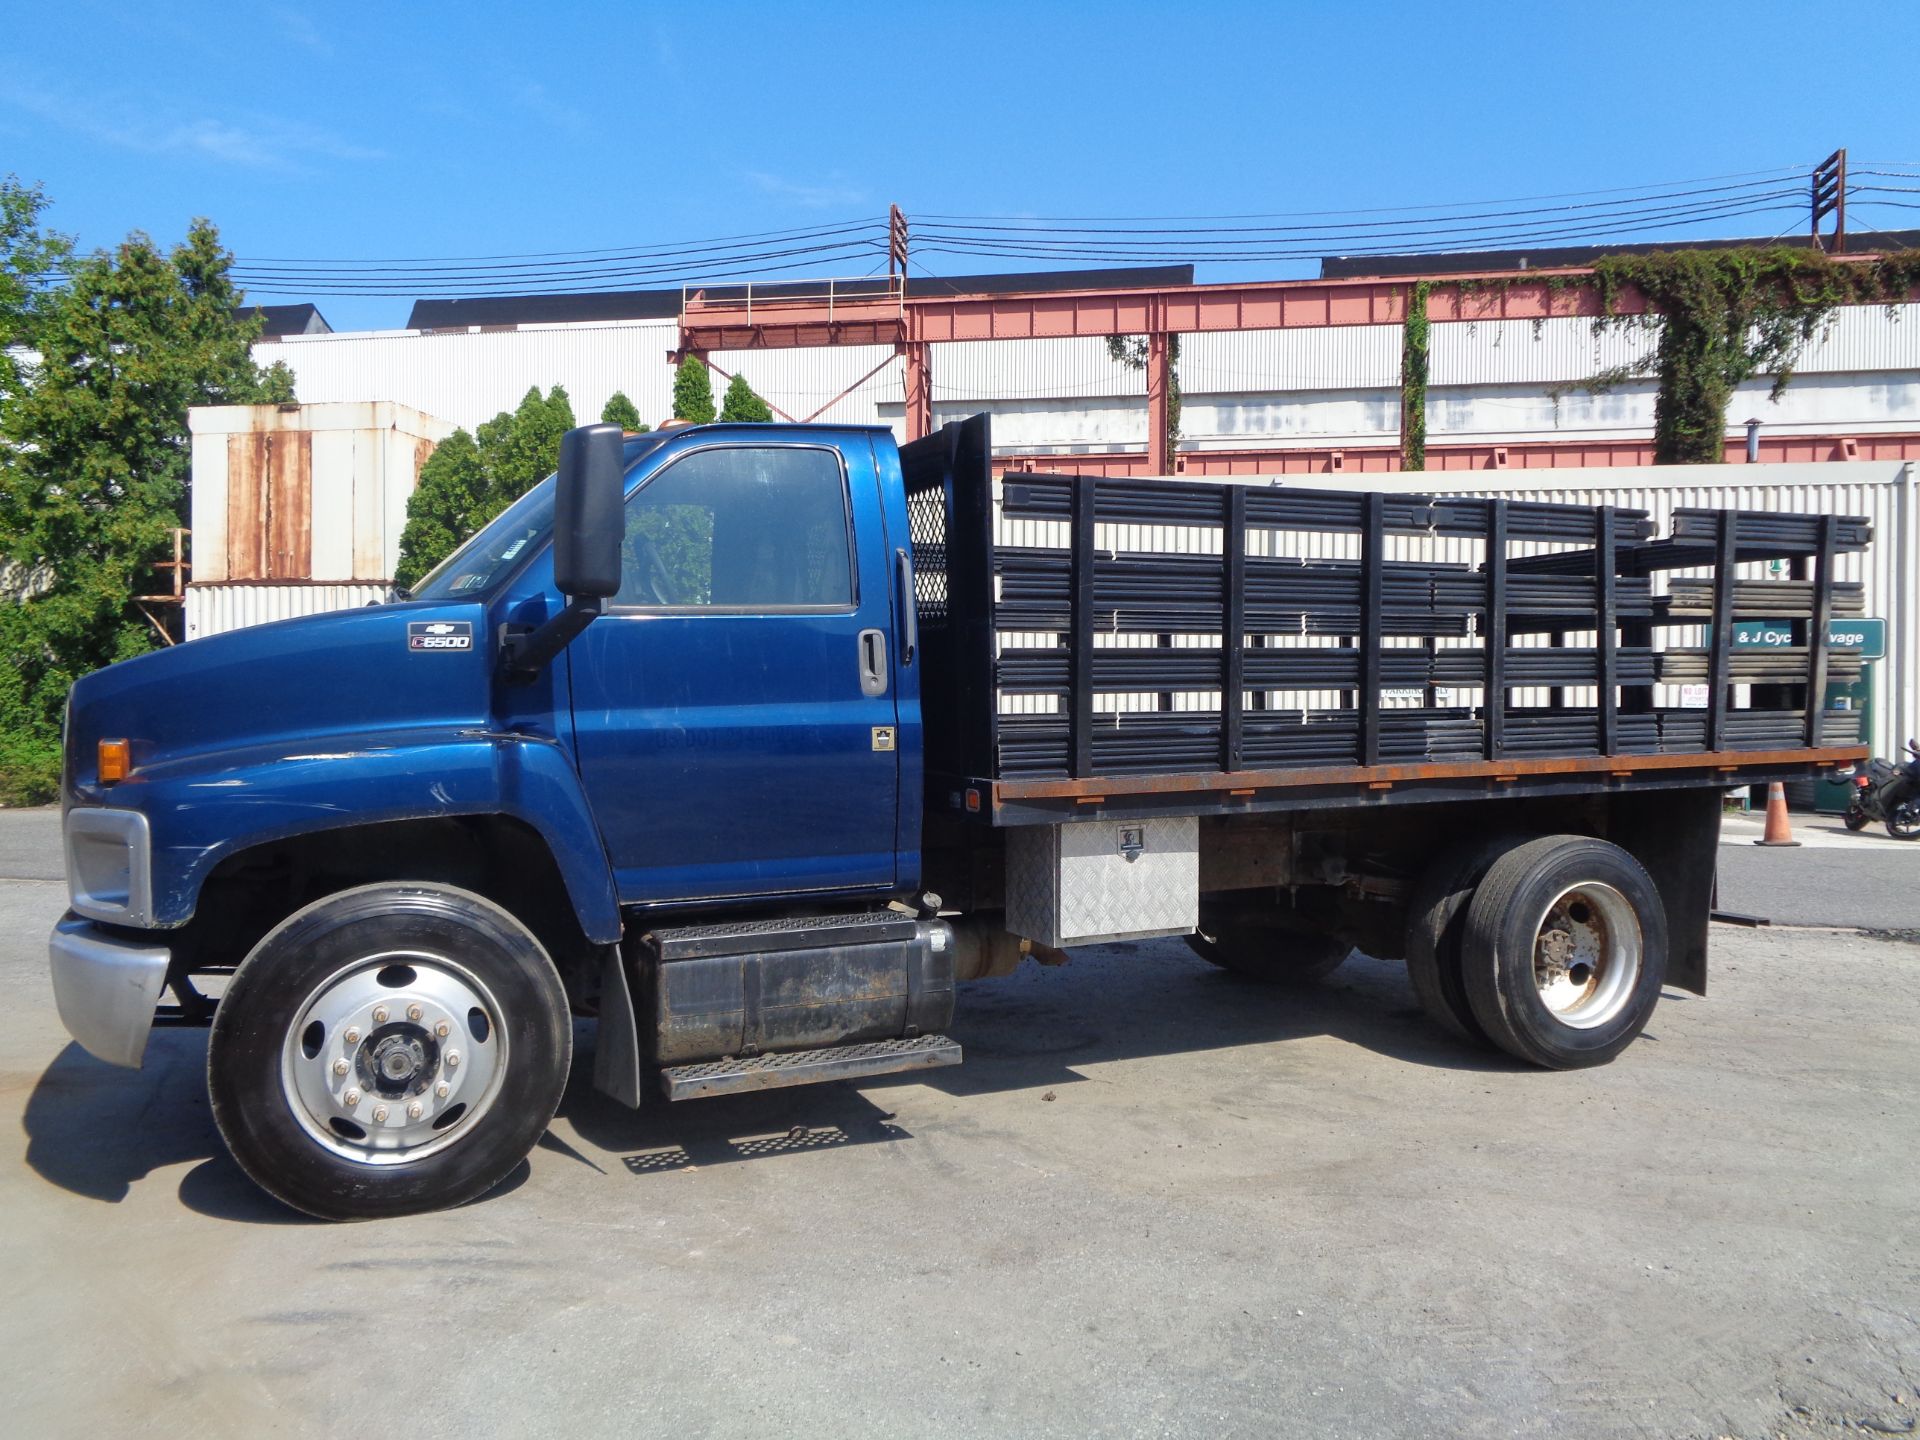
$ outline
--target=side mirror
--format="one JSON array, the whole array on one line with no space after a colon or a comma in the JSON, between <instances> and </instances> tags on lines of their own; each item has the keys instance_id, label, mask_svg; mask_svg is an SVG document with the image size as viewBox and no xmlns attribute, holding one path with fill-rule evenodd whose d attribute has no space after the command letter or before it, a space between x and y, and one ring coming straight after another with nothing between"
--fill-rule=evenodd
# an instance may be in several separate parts
<instances>
[{"instance_id":1,"label":"side mirror","mask_svg":"<svg viewBox=\"0 0 1920 1440\"><path fill-rule=\"evenodd\" d=\"M567 599L584 598L603 599L617 594L621 584L624 494L624 438L619 425L601 423L573 428L562 437L556 485L554 520L554 566L556 585Z\"/></svg>"}]
</instances>

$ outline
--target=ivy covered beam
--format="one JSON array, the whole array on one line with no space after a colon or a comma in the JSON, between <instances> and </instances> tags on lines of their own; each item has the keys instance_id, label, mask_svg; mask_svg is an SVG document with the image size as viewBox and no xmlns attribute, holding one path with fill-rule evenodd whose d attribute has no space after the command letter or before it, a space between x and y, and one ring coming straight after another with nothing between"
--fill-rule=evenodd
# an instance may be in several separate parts
<instances>
[{"instance_id":1,"label":"ivy covered beam","mask_svg":"<svg viewBox=\"0 0 1920 1440\"><path fill-rule=\"evenodd\" d=\"M1431 287L1428 281L1418 281L1410 288L1402 334L1400 405L1400 468L1404 471L1421 471L1425 469L1430 332L1429 309Z\"/></svg>"}]
</instances>

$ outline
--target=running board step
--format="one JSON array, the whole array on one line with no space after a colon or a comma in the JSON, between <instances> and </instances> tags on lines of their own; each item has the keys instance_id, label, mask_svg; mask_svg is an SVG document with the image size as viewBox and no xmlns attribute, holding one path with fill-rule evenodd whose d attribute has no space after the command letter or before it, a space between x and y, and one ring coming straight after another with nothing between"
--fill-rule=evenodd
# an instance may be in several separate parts
<instances>
[{"instance_id":1,"label":"running board step","mask_svg":"<svg viewBox=\"0 0 1920 1440\"><path fill-rule=\"evenodd\" d=\"M923 1036L668 1067L660 1071L665 1098L674 1101L838 1080L858 1079L911 1070L936 1068L962 1063L962 1047L944 1034Z\"/></svg>"}]
</instances>

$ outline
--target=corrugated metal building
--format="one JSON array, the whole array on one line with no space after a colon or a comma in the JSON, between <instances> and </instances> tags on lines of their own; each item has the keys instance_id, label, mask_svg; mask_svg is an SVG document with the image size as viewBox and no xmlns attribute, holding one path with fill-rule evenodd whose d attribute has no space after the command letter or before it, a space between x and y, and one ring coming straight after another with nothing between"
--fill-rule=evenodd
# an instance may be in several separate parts
<instances>
[{"instance_id":1,"label":"corrugated metal building","mask_svg":"<svg viewBox=\"0 0 1920 1440\"><path fill-rule=\"evenodd\" d=\"M426 332L411 330L294 336L256 346L260 363L287 362L305 403L392 400L469 428L518 402L530 386L564 385L583 420L597 416L609 395L622 389L648 419L668 415L677 324L669 318ZM1400 337L1396 326L1355 326L1185 336L1178 368L1183 398L1180 446L1190 451L1385 446L1398 442ZM1654 383L1639 379L1595 395L1578 382L1647 353L1651 335L1564 318L1435 325L1432 334L1428 421L1430 444L1643 439L1652 430ZM930 355L936 423L989 409L995 416L996 449L1008 454L1106 453L1145 449L1144 375L1112 359L1098 338L935 344ZM1742 387L1729 413L1731 435L1755 417L1770 431L1806 436L1910 435L1920 430L1920 304L1844 308L1801 358L1794 381L1777 403L1765 378ZM901 361L879 345L715 353L711 360L726 374L743 373L758 392L789 417L901 425L905 413Z\"/></svg>"},{"instance_id":2,"label":"corrugated metal building","mask_svg":"<svg viewBox=\"0 0 1920 1440\"><path fill-rule=\"evenodd\" d=\"M188 415L192 437L192 579L185 596L185 634L190 639L241 625L367 602L383 595L396 566L407 504L427 455L455 426L402 404L380 402L198 407Z\"/></svg>"}]
</instances>

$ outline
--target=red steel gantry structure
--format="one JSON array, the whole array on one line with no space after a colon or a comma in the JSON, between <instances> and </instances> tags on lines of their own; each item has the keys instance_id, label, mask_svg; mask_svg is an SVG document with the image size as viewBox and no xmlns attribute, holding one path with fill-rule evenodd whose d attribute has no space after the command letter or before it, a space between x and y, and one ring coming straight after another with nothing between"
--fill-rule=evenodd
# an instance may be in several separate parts
<instances>
[{"instance_id":1,"label":"red steel gantry structure","mask_svg":"<svg viewBox=\"0 0 1920 1440\"><path fill-rule=\"evenodd\" d=\"M1028 458L1051 471L1088 468L1108 473L1158 474L1156 458L1165 454L1169 427L1170 336L1193 333L1404 323L1415 284L1429 285L1428 319L1435 323L1598 316L1603 310L1588 267L1531 271L1184 285L1153 288L915 296L907 294L903 270L877 281L829 283L822 291L791 284L687 291L680 316L680 353L855 345L889 345L904 361L906 438L917 439L932 430L931 344L958 341L1145 335L1148 439L1145 453L1012 457L1005 464L1023 469ZM1649 442L1573 442L1428 448L1428 469L1641 464L1652 458ZM1190 474L1397 470L1399 449L1382 446L1362 450L1187 452L1179 468ZM1761 454L1768 459L1920 459L1920 434L1865 437L1769 437ZM1615 313L1645 313L1645 301L1631 292L1620 299Z\"/></svg>"}]
</instances>

